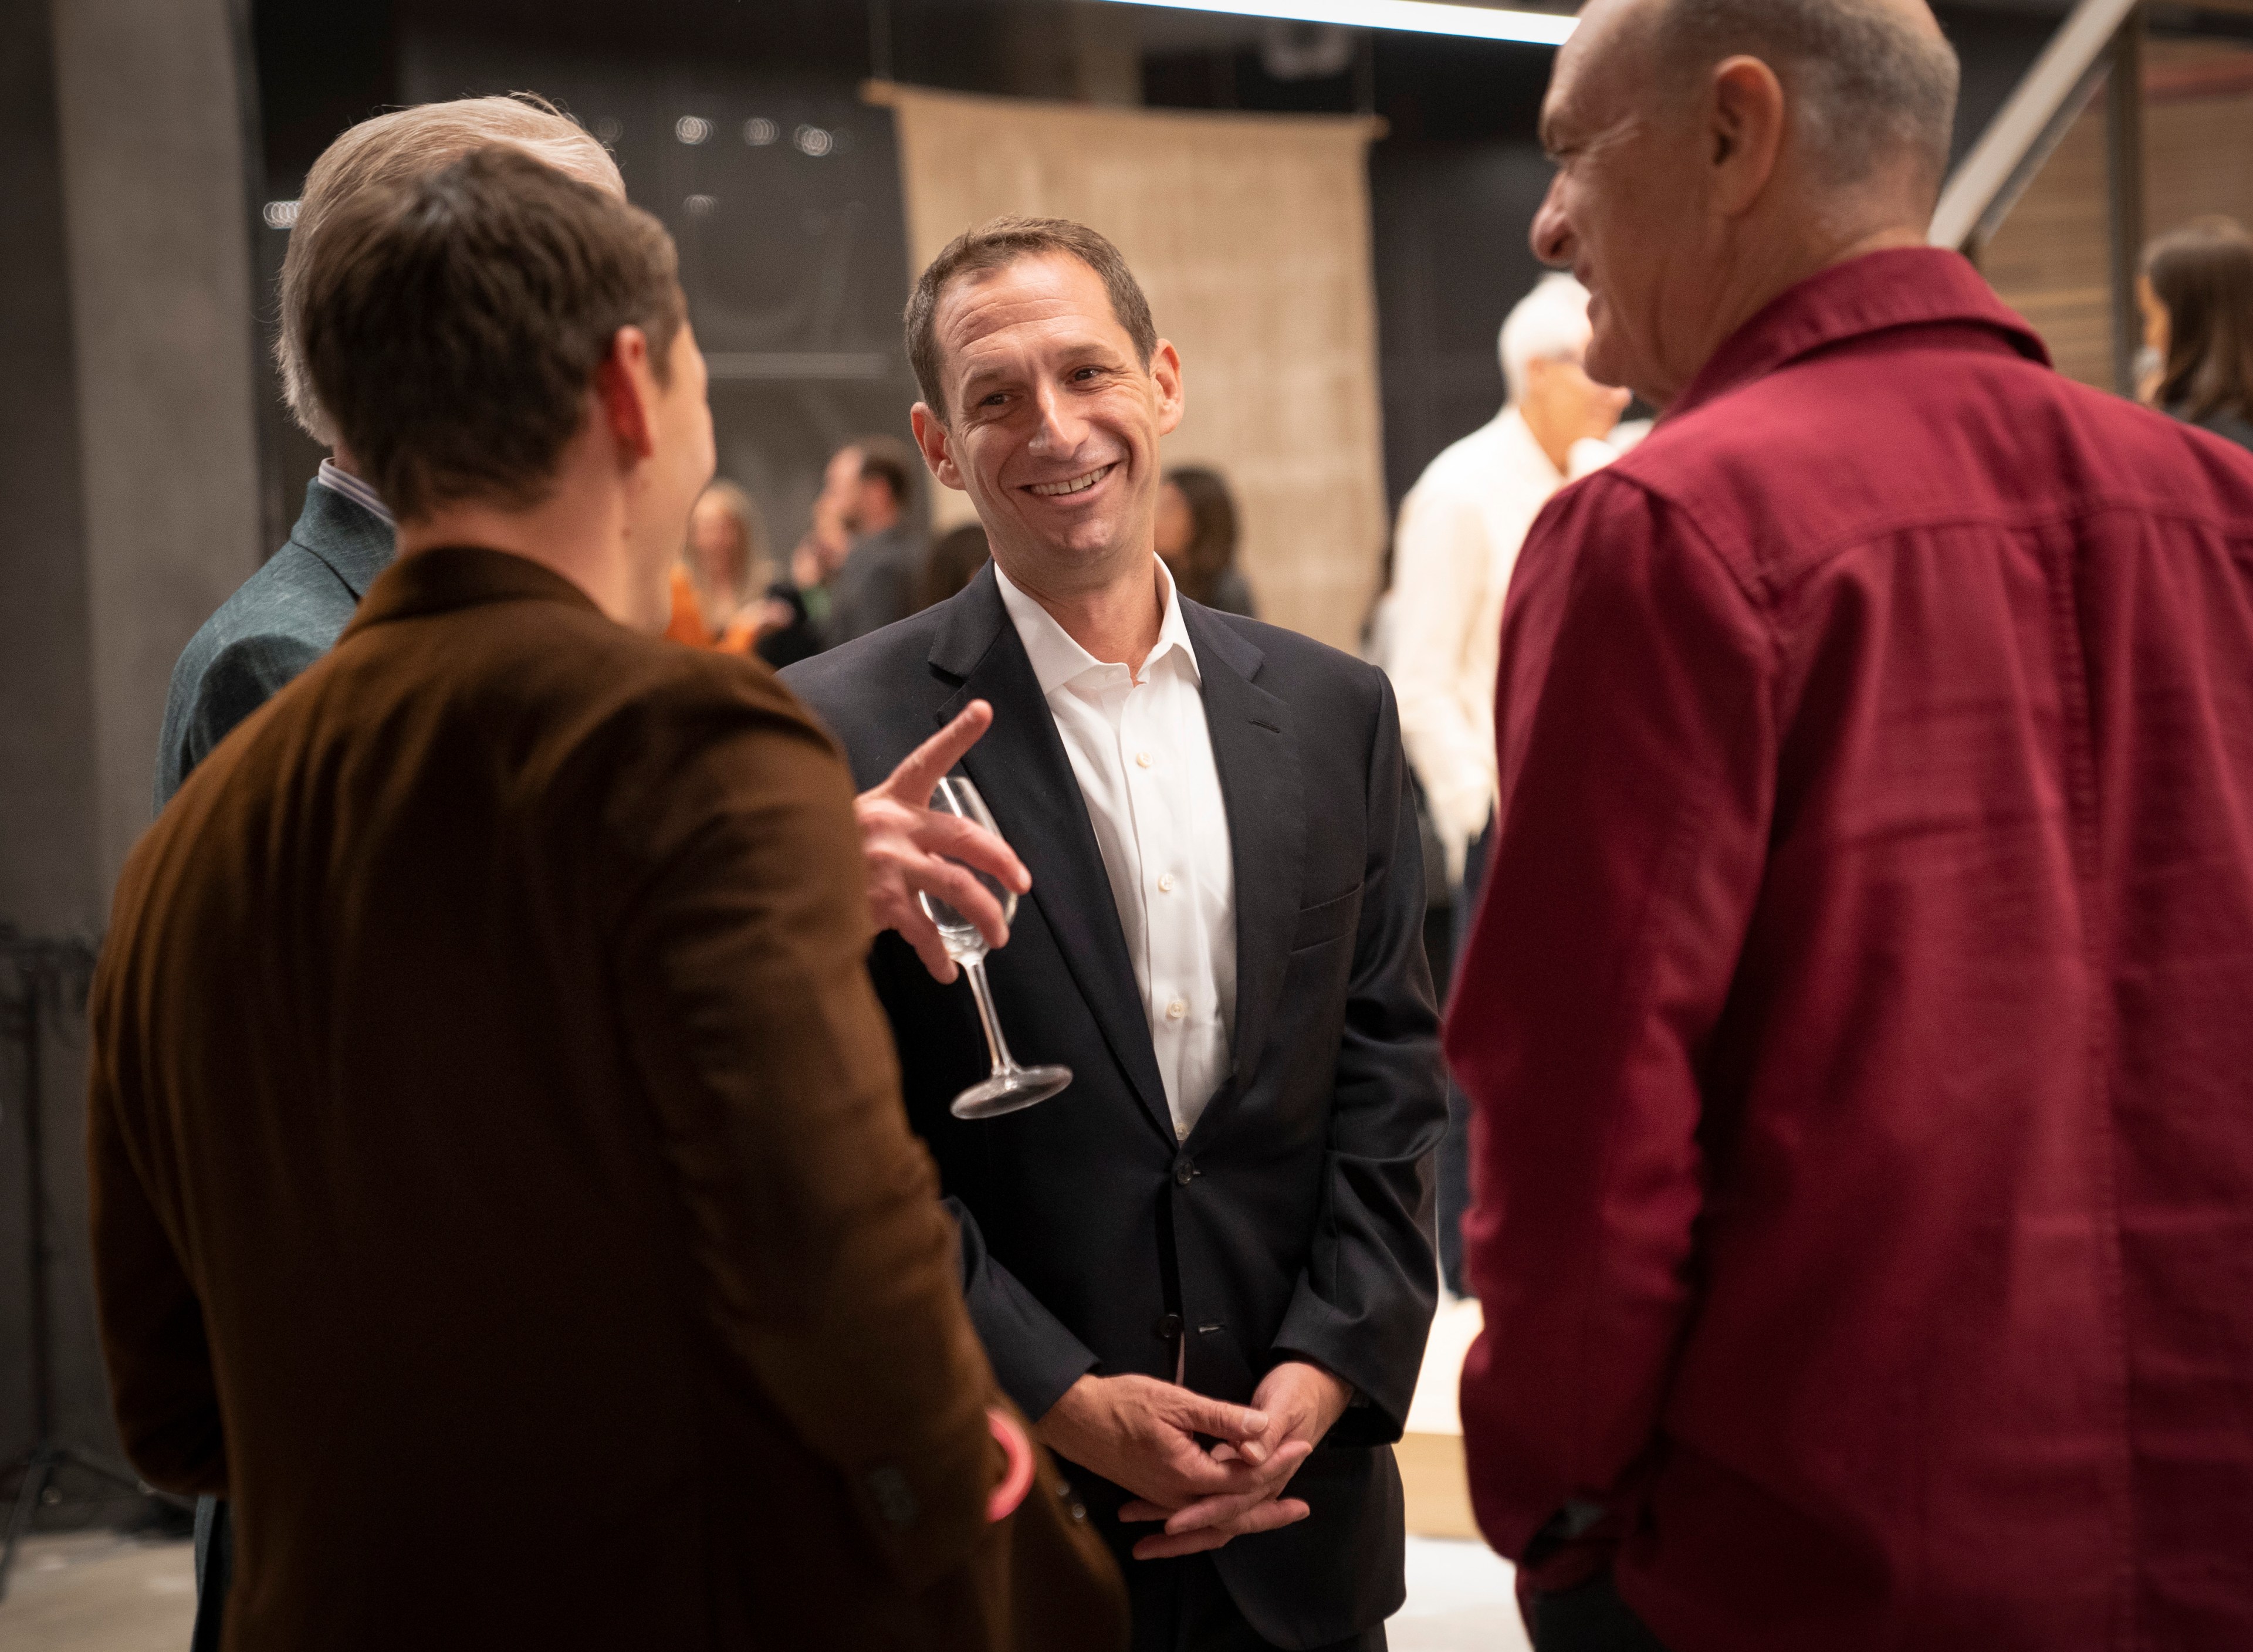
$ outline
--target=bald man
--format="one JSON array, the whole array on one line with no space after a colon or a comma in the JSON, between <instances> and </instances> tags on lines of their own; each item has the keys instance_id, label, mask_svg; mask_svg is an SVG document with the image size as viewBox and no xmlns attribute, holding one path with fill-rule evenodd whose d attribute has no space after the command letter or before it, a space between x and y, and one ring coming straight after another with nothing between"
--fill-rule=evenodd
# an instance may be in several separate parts
<instances>
[{"instance_id":1,"label":"bald man","mask_svg":"<svg viewBox=\"0 0 2253 1652\"><path fill-rule=\"evenodd\" d=\"M1559 171L1533 229L1536 249L1592 291L1589 373L1665 410L1641 448L1553 499L1522 551L1502 622L1497 843L1448 1026L1447 1051L1479 1111L1468 1272L1488 1317L1462 1380L1462 1412L1480 1523L1520 1573L1537 1646L1723 1652L2253 1646L2253 462L2224 442L2057 377L2039 340L1957 255L1923 245L1950 140L1955 59L1922 5L1835 0L1596 0L1559 57L1542 122Z\"/></svg>"}]
</instances>

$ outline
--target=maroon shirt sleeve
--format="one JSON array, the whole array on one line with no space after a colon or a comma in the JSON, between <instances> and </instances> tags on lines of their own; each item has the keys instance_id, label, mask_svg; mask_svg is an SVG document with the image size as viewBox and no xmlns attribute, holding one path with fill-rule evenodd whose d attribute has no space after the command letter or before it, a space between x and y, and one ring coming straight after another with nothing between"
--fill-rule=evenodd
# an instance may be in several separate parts
<instances>
[{"instance_id":1,"label":"maroon shirt sleeve","mask_svg":"<svg viewBox=\"0 0 2253 1652\"><path fill-rule=\"evenodd\" d=\"M1517 1558L1568 1502L1619 1509L1653 1432L1667 1367L1691 1300L1687 1265L1701 1196L1699 1062L1725 1000L1761 876L1775 775L1774 647L1757 606L1691 522L1629 479L1601 474L1558 497L1537 525L1520 561L1505 614L1496 724L1502 768L1500 830L1447 1020L1446 1052L1473 1103L1474 1205L1466 1223L1468 1271L1487 1317L1461 1378L1461 1409L1475 1505L1482 1530L1503 1553Z\"/></svg>"}]
</instances>

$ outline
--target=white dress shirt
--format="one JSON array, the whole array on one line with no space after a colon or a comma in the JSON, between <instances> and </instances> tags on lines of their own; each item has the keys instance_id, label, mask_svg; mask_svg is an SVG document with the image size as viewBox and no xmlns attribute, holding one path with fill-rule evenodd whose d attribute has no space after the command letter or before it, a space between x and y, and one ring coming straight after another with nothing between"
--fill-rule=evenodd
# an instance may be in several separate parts
<instances>
[{"instance_id":1,"label":"white dress shirt","mask_svg":"<svg viewBox=\"0 0 2253 1652\"><path fill-rule=\"evenodd\" d=\"M1185 1140L1229 1070L1236 980L1235 897L1229 827L1201 694L1200 669L1166 569L1152 558L1164 607L1159 639L1136 677L1125 665L1099 661L995 565L996 582L1052 714L1087 807L1141 995L1176 1140Z\"/></svg>"},{"instance_id":2,"label":"white dress shirt","mask_svg":"<svg viewBox=\"0 0 2253 1652\"><path fill-rule=\"evenodd\" d=\"M324 485L351 499L375 516L386 526L395 529L397 524L388 507L370 484L324 457L321 460L316 479Z\"/></svg>"},{"instance_id":3,"label":"white dress shirt","mask_svg":"<svg viewBox=\"0 0 2253 1652\"><path fill-rule=\"evenodd\" d=\"M1467 846L1485 828L1498 791L1493 715L1502 613L1509 580L1527 532L1548 499L1567 480L1543 450L1515 406L1507 406L1492 422L1446 448L1428 466L1400 505L1382 660L1394 687L1405 747L1446 853L1450 883L1461 882ZM1587 440L1570 454L1573 478L1617 456L1604 443Z\"/></svg>"}]
</instances>

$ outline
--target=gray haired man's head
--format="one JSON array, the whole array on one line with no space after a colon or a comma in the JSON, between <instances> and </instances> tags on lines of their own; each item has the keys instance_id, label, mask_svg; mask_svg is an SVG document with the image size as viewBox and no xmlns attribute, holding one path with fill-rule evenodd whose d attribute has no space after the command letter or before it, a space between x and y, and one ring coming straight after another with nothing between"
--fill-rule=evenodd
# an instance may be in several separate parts
<instances>
[{"instance_id":1,"label":"gray haired man's head","mask_svg":"<svg viewBox=\"0 0 2253 1652\"><path fill-rule=\"evenodd\" d=\"M1950 154L1959 78L1959 61L1924 8L1875 0L1663 0L1652 38L1664 87L1679 94L1725 59L1740 54L1759 58L1775 70L1792 101L1798 143L1835 186L1852 188L1882 166L1905 160L1927 174L1936 192Z\"/></svg>"},{"instance_id":2,"label":"gray haired man's head","mask_svg":"<svg viewBox=\"0 0 2253 1652\"><path fill-rule=\"evenodd\" d=\"M1559 169L1532 227L1533 251L1547 264L1570 269L1591 292L1589 373L1667 406L1727 337L1781 293L1825 266L1868 250L1922 243L1950 152L1957 79L1957 59L1924 0L1591 0L1558 56L1542 113L1542 141Z\"/></svg>"}]
</instances>

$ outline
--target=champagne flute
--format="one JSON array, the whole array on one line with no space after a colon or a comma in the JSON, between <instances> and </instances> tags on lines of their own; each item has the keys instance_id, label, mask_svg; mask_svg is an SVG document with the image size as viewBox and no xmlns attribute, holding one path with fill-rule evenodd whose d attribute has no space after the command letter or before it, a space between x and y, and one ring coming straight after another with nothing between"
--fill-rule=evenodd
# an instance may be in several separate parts
<instances>
[{"instance_id":1,"label":"champagne flute","mask_svg":"<svg viewBox=\"0 0 2253 1652\"><path fill-rule=\"evenodd\" d=\"M1020 1066L1011 1056L1003 1036L984 966L988 942L975 924L944 901L919 890L918 902L938 931L945 950L968 976L992 1057L990 1077L963 1091L951 1104L953 1115L965 1119L987 1119L1018 1110L1053 1097L1071 1083L1071 1070L1063 1065ZM975 785L966 776L952 775L940 778L930 805L999 834L992 817ZM965 866L1001 903L1005 921L1014 920L1017 895L985 872Z\"/></svg>"}]
</instances>

